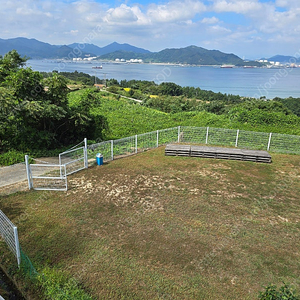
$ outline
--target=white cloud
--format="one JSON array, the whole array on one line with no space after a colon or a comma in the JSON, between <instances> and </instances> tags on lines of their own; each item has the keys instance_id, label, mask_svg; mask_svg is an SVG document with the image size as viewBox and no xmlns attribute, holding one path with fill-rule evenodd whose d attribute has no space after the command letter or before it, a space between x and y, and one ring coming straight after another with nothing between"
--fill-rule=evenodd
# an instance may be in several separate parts
<instances>
[{"instance_id":1,"label":"white cloud","mask_svg":"<svg viewBox=\"0 0 300 300\"><path fill-rule=\"evenodd\" d=\"M214 3L212 7L214 11L219 12L232 12L242 14L252 13L256 11L258 11L262 9L262 3L256 2L258 1L248 0L219 0Z\"/></svg>"},{"instance_id":2,"label":"white cloud","mask_svg":"<svg viewBox=\"0 0 300 300\"><path fill-rule=\"evenodd\" d=\"M203 18L201 22L201 23L206 24L215 24L219 22L219 19L215 17L210 17L212 18Z\"/></svg>"},{"instance_id":3,"label":"white cloud","mask_svg":"<svg viewBox=\"0 0 300 300\"><path fill-rule=\"evenodd\" d=\"M124 4L120 5L122 6L112 9L114 8L109 9L104 19L107 22L121 23L134 22L138 20L138 18L137 16L132 8Z\"/></svg>"},{"instance_id":4,"label":"white cloud","mask_svg":"<svg viewBox=\"0 0 300 300\"><path fill-rule=\"evenodd\" d=\"M193 1L187 0L182 2L176 1L166 3L168 4L160 5L152 4L148 10L147 15L151 20L153 22L168 22L181 21L185 21L194 17L195 15L206 11L206 6L202 2L198 1Z\"/></svg>"}]
</instances>

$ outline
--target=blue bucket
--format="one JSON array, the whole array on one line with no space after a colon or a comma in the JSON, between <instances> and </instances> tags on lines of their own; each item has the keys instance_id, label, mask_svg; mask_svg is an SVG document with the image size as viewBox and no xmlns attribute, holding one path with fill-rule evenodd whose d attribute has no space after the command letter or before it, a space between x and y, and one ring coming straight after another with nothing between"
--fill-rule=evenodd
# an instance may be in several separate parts
<instances>
[{"instance_id":1,"label":"blue bucket","mask_svg":"<svg viewBox=\"0 0 300 300\"><path fill-rule=\"evenodd\" d=\"M101 153L97 153L96 155L96 159L97 165L103 165L103 155Z\"/></svg>"}]
</instances>

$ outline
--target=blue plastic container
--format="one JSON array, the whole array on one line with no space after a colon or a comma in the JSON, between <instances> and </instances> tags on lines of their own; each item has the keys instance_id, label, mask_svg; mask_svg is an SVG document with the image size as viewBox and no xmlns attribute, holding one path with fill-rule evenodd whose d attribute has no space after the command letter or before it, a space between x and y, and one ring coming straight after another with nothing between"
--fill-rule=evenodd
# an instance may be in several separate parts
<instances>
[{"instance_id":1,"label":"blue plastic container","mask_svg":"<svg viewBox=\"0 0 300 300\"><path fill-rule=\"evenodd\" d=\"M96 159L97 165L103 165L103 155L101 153L97 153L96 155Z\"/></svg>"}]
</instances>

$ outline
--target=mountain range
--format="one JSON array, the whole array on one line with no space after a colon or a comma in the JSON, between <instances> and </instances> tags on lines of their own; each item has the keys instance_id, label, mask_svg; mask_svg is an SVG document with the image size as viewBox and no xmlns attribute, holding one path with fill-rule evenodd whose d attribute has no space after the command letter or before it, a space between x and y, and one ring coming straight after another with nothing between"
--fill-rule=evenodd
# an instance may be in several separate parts
<instances>
[{"instance_id":1,"label":"mountain range","mask_svg":"<svg viewBox=\"0 0 300 300\"><path fill-rule=\"evenodd\" d=\"M35 39L29 39L20 37L9 39L0 39L0 55L3 55L13 49L17 50L20 55L35 59L60 59L67 58L71 59L77 57L97 57L100 59L116 60L114 59L142 59L146 62L172 63L198 65L222 65L224 64L240 66L248 65L251 66L260 66L260 63L253 61L247 62L234 54L229 54L216 50L208 50L201 47L193 46L182 48L165 49L158 52L153 52L127 44L112 43L104 47L99 47L93 44L87 44L75 43L67 45L53 45L39 41Z\"/></svg>"}]
</instances>

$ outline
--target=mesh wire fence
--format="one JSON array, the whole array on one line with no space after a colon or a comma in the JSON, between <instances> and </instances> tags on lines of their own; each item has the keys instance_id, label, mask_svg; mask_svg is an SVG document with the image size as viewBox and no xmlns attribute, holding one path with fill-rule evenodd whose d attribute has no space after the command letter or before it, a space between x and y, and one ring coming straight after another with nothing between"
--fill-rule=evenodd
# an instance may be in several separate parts
<instances>
[{"instance_id":1,"label":"mesh wire fence","mask_svg":"<svg viewBox=\"0 0 300 300\"><path fill-rule=\"evenodd\" d=\"M238 144L236 145L240 148L243 148L259 150L268 150L268 145L270 133L258 132L246 131L240 130L239 133Z\"/></svg>"},{"instance_id":2,"label":"mesh wire fence","mask_svg":"<svg viewBox=\"0 0 300 300\"><path fill-rule=\"evenodd\" d=\"M1 210L0 211L0 233L2 237L6 243L11 252L14 254L17 259L18 265L20 265L20 250L18 236L17 228Z\"/></svg>"},{"instance_id":3,"label":"mesh wire fence","mask_svg":"<svg viewBox=\"0 0 300 300\"><path fill-rule=\"evenodd\" d=\"M180 127L174 127L172 128L171 128L163 130L159 130L159 140L158 144L160 145L164 145L168 143L174 143L178 141L178 134L180 129L178 128Z\"/></svg>"},{"instance_id":4,"label":"mesh wire fence","mask_svg":"<svg viewBox=\"0 0 300 300\"><path fill-rule=\"evenodd\" d=\"M130 137L124 138L113 141L113 149L114 157L131 155L132 154L136 153L136 136L132 136Z\"/></svg>"},{"instance_id":5,"label":"mesh wire fence","mask_svg":"<svg viewBox=\"0 0 300 300\"><path fill-rule=\"evenodd\" d=\"M158 146L159 140L159 131L153 131L155 132L150 132L143 134L138 135L137 138L137 151L143 151L145 150L154 148Z\"/></svg>"},{"instance_id":6,"label":"mesh wire fence","mask_svg":"<svg viewBox=\"0 0 300 300\"><path fill-rule=\"evenodd\" d=\"M206 142L207 128L205 127L190 127L182 126L180 130L180 142L185 143L194 143L205 144Z\"/></svg>"},{"instance_id":7,"label":"mesh wire fence","mask_svg":"<svg viewBox=\"0 0 300 300\"><path fill-rule=\"evenodd\" d=\"M66 169L67 175L69 175L85 168L84 155L84 147L80 147L80 148L73 149L59 154L59 164L62 165L66 164Z\"/></svg>"},{"instance_id":8,"label":"mesh wire fence","mask_svg":"<svg viewBox=\"0 0 300 300\"><path fill-rule=\"evenodd\" d=\"M105 162L109 161L113 159L112 146L113 141L106 141L95 144L89 145L88 148L88 158L89 162L91 162L95 161L96 154L99 153L103 155L103 159Z\"/></svg>"},{"instance_id":9,"label":"mesh wire fence","mask_svg":"<svg viewBox=\"0 0 300 300\"><path fill-rule=\"evenodd\" d=\"M35 279L38 274L37 270L36 270L28 256L24 253L21 247L20 246L21 261L21 265L20 265L22 270L26 276L28 276L31 280Z\"/></svg>"},{"instance_id":10,"label":"mesh wire fence","mask_svg":"<svg viewBox=\"0 0 300 300\"><path fill-rule=\"evenodd\" d=\"M291 135L287 135L275 133L273 133L271 137L270 147L270 151L284 153L289 153L300 154L300 136Z\"/></svg>"},{"instance_id":11,"label":"mesh wire fence","mask_svg":"<svg viewBox=\"0 0 300 300\"><path fill-rule=\"evenodd\" d=\"M216 128L208 128L207 131L207 144L216 145L220 145L235 146L236 144L237 130L228 129Z\"/></svg>"}]
</instances>

